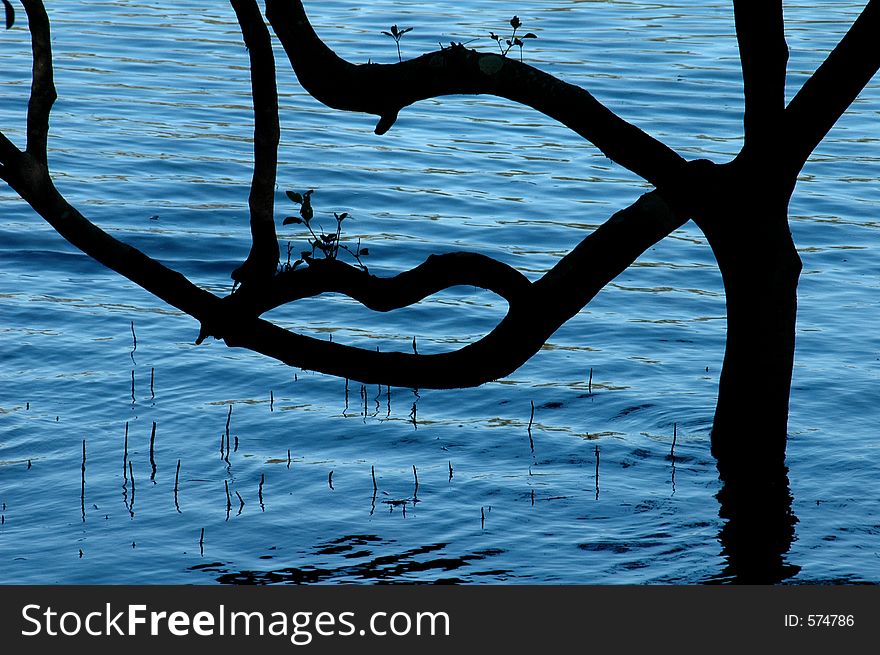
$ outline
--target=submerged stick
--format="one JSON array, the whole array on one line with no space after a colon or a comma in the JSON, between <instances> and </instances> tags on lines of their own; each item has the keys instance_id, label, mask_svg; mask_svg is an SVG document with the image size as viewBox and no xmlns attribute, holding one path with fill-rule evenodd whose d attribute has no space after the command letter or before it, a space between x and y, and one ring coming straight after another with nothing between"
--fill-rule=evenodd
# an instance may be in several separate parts
<instances>
[{"instance_id":1,"label":"submerged stick","mask_svg":"<svg viewBox=\"0 0 880 655\"><path fill-rule=\"evenodd\" d=\"M534 400L530 401L531 405L531 411L530 418L527 430L529 438L531 452L534 453L534 443L531 430L533 423L534 415L535 411Z\"/></svg>"},{"instance_id":2,"label":"submerged stick","mask_svg":"<svg viewBox=\"0 0 880 655\"><path fill-rule=\"evenodd\" d=\"M371 472L373 488L374 494L377 490L377 484L375 472L375 467L373 464L371 467Z\"/></svg>"},{"instance_id":3,"label":"submerged stick","mask_svg":"<svg viewBox=\"0 0 880 655\"><path fill-rule=\"evenodd\" d=\"M176 509L180 514L181 512L178 501L179 477L180 470L181 466L181 461L182 460L178 459L175 476L174 493L174 500Z\"/></svg>"},{"instance_id":4,"label":"submerged stick","mask_svg":"<svg viewBox=\"0 0 880 655\"><path fill-rule=\"evenodd\" d=\"M200 549L200 554L204 556L204 541L205 527L201 528L199 543Z\"/></svg>"},{"instance_id":5,"label":"submerged stick","mask_svg":"<svg viewBox=\"0 0 880 655\"><path fill-rule=\"evenodd\" d=\"M265 508L263 500L263 490L265 475L261 474L258 490L258 499L261 509L261 511L265 511Z\"/></svg>"},{"instance_id":6,"label":"submerged stick","mask_svg":"<svg viewBox=\"0 0 880 655\"><path fill-rule=\"evenodd\" d=\"M413 498L415 499L417 496L418 491L419 487L419 483L418 479L417 470L415 465L413 465L412 468L413 470L415 486L414 487Z\"/></svg>"},{"instance_id":7,"label":"submerged stick","mask_svg":"<svg viewBox=\"0 0 880 655\"><path fill-rule=\"evenodd\" d=\"M127 480L127 476L128 472L127 468L128 460L128 434L129 424L127 421L125 424L124 445L123 468L124 480Z\"/></svg>"},{"instance_id":8,"label":"submerged stick","mask_svg":"<svg viewBox=\"0 0 880 655\"><path fill-rule=\"evenodd\" d=\"M149 454L151 466L151 481L155 482L155 477L157 469L154 457L155 438L156 434L157 423L153 420L150 441Z\"/></svg>"},{"instance_id":9,"label":"submerged stick","mask_svg":"<svg viewBox=\"0 0 880 655\"><path fill-rule=\"evenodd\" d=\"M233 404L230 404L226 422L225 432L226 446L226 460L228 463L229 452L230 454L230 424L233 406Z\"/></svg>"},{"instance_id":10,"label":"submerged stick","mask_svg":"<svg viewBox=\"0 0 880 655\"><path fill-rule=\"evenodd\" d=\"M133 519L134 516L135 490L135 480L133 474L132 462L129 459L129 472L131 484L131 499L129 508L130 514Z\"/></svg>"},{"instance_id":11,"label":"submerged stick","mask_svg":"<svg viewBox=\"0 0 880 655\"><path fill-rule=\"evenodd\" d=\"M133 339L133 347L131 353L130 351L130 356L133 363L136 364L134 354L137 349L137 338L135 332L135 325L132 319L131 324L131 331Z\"/></svg>"},{"instance_id":12,"label":"submerged stick","mask_svg":"<svg viewBox=\"0 0 880 655\"><path fill-rule=\"evenodd\" d=\"M81 506L82 520L84 523L86 519L84 498L85 496L85 489L86 457L86 440L84 439L82 443L82 454L81 477Z\"/></svg>"}]
</instances>

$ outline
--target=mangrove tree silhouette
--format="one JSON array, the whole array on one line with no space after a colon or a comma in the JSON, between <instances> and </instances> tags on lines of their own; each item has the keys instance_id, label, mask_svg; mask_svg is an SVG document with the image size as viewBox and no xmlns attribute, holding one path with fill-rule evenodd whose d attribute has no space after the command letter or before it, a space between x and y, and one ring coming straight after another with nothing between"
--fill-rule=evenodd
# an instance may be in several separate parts
<instances>
[{"instance_id":1,"label":"mangrove tree silhouette","mask_svg":"<svg viewBox=\"0 0 880 655\"><path fill-rule=\"evenodd\" d=\"M32 41L33 65L24 150L0 133L0 177L72 245L200 322L198 342L210 337L263 354L287 364L367 383L416 388L453 388L479 385L509 375L536 353L546 340L643 252L691 219L708 239L721 273L726 297L727 338L712 431L712 447L722 479L737 489L737 503L726 507L740 516L754 512L761 499L774 498L772 510L760 509L780 531L767 551L773 559L786 550L793 530L784 458L795 339L796 293L802 264L789 230L788 207L798 174L812 152L880 67L880 0L870 0L836 47L787 104L784 98L788 55L781 0L732 0L743 79L743 147L731 161L689 160L613 112L584 89L556 78L508 54L510 47L483 52L456 42L416 57L389 64L354 64L342 59L317 36L299 0L265 0L265 17L285 50L296 76L307 92L330 108L376 114L378 136L392 128L400 111L421 100L456 94L491 94L532 108L570 128L615 162L650 183L654 189L612 216L536 281L488 256L464 252L429 256L420 266L385 279L336 258L305 257L305 267L280 267L274 203L279 125L276 75L271 36L256 0L231 0L249 53L255 121L253 177L249 200L252 245L247 259L231 273L238 287L222 298L95 226L57 191L48 167L47 142L50 114L55 98L49 19L41 0L22 0ZM454 285L470 285L492 291L508 302L508 313L488 335L457 350L440 354L385 352L319 340L287 330L259 317L282 304L330 292L343 294L378 312L404 307ZM766 516L745 531L762 529ZM398 48L402 32L393 27ZM732 530L745 523L731 518ZM4 0L9 25L11 6ZM753 494L755 503L741 501Z\"/></svg>"}]
</instances>

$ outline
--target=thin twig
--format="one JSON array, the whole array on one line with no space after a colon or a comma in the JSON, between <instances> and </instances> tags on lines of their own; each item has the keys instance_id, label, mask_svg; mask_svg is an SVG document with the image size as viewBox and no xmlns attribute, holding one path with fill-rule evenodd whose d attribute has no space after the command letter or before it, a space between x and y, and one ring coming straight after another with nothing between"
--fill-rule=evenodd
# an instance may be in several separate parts
<instances>
[{"instance_id":1,"label":"thin twig","mask_svg":"<svg viewBox=\"0 0 880 655\"><path fill-rule=\"evenodd\" d=\"M156 433L157 423L153 420L150 441L149 451L149 455L151 466L151 480L155 483L155 477L157 469L154 456L155 439Z\"/></svg>"}]
</instances>

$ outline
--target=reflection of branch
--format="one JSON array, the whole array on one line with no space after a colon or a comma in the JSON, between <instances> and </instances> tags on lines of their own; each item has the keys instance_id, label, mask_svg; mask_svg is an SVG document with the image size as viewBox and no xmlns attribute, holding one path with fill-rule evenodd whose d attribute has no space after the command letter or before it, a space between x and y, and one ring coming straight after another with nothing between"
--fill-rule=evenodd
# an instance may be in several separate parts
<instances>
[{"instance_id":1,"label":"reflection of branch","mask_svg":"<svg viewBox=\"0 0 880 655\"><path fill-rule=\"evenodd\" d=\"M252 247L246 262L231 274L238 283L269 278L276 272L279 259L279 250L274 224L274 197L277 162L277 151L280 135L275 69L271 38L255 0L231 0L249 53L255 121L254 146L254 170L249 200Z\"/></svg>"},{"instance_id":2,"label":"reflection of branch","mask_svg":"<svg viewBox=\"0 0 880 655\"><path fill-rule=\"evenodd\" d=\"M454 352L428 355L377 352L295 334L262 320L248 321L246 328L234 321L247 312L238 311L234 304L248 297L226 299L230 304L217 315L217 321L203 326L203 334L219 334L228 345L245 347L288 364L369 383L418 388L448 388L474 386L509 375L537 352L554 332L591 300L608 282L628 267L642 252L684 223L654 191L615 215L582 242L536 282L530 283L508 266L481 256L462 253L432 257L416 269L389 279L376 278L340 262L321 262L312 274L307 268L301 275L277 276L277 289L254 303L263 311L286 300L334 291L346 293L370 307L383 311L404 306L439 290L461 283L493 290L509 300L509 314L485 337Z\"/></svg>"},{"instance_id":3,"label":"reflection of branch","mask_svg":"<svg viewBox=\"0 0 880 655\"><path fill-rule=\"evenodd\" d=\"M786 122L789 134L788 159L795 172L799 171L811 153L875 74L880 66L880 0L870 0L848 32L790 102L786 110Z\"/></svg>"},{"instance_id":4,"label":"reflection of branch","mask_svg":"<svg viewBox=\"0 0 880 655\"><path fill-rule=\"evenodd\" d=\"M392 126L401 109L420 100L449 94L493 94L531 107L560 122L593 143L609 158L641 176L662 190L682 174L685 162L678 154L638 128L617 116L585 90L520 62L492 53L482 53L456 45L400 63L355 65L340 58L320 40L311 26L299 0L266 0L266 14L273 29L283 45L300 82L316 99L333 108L370 113L381 117L375 131L381 135Z\"/></svg>"}]
</instances>

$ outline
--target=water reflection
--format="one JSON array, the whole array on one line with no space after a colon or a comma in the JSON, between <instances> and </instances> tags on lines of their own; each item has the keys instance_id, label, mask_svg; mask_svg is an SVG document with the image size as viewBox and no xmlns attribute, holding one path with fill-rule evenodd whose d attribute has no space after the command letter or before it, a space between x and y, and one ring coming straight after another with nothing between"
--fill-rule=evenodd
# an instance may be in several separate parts
<instances>
[{"instance_id":1,"label":"water reflection","mask_svg":"<svg viewBox=\"0 0 880 655\"><path fill-rule=\"evenodd\" d=\"M790 491L787 468L783 466L775 470L758 466L751 470L737 473L724 472L720 477L723 485L716 497L720 504L719 516L726 521L719 533L719 538L726 563L722 571L707 581L713 583L756 584L775 584L797 575L801 567L787 562L786 557L794 541L797 519L792 509L793 498Z\"/></svg>"},{"instance_id":2,"label":"water reflection","mask_svg":"<svg viewBox=\"0 0 880 655\"><path fill-rule=\"evenodd\" d=\"M483 577L489 580L512 575L512 571L504 569L474 571L471 567L476 563L503 554L503 550L490 548L482 549L470 554L451 556L443 554L448 543L436 543L394 552L393 543L376 535L347 535L315 547L303 560L314 561L316 556L340 557L347 561L337 566L292 566L266 570L235 570L220 561L192 566L189 571L215 574L218 582L225 584L310 584L326 582L350 581L380 583L391 583L424 578L427 571L435 583L465 583ZM263 555L261 559L272 560L276 555ZM461 575L448 575L454 572ZM377 556L376 551L384 553Z\"/></svg>"}]
</instances>

